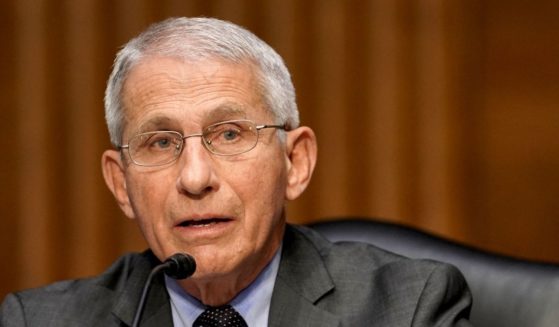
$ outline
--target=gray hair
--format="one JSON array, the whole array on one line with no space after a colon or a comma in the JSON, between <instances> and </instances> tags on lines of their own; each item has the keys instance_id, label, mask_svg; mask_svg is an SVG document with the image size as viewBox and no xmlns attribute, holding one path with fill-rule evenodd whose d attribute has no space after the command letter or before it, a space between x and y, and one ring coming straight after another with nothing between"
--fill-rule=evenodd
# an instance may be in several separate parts
<instances>
[{"instance_id":1,"label":"gray hair","mask_svg":"<svg viewBox=\"0 0 559 327\"><path fill-rule=\"evenodd\" d=\"M298 111L295 99L295 92L289 72L282 59L271 47L252 33L245 29L232 23L212 18L182 18L171 18L152 25L145 31L127 43L117 54L111 74L108 81L104 99L105 107L105 115L112 144L116 146L121 145L124 126L124 116L121 97L124 83L132 68L143 58L150 56L160 56L177 57L190 61L219 58L235 63L253 63L256 68L256 76L265 104L274 116L277 124L285 124L292 129L299 125Z\"/></svg>"}]
</instances>

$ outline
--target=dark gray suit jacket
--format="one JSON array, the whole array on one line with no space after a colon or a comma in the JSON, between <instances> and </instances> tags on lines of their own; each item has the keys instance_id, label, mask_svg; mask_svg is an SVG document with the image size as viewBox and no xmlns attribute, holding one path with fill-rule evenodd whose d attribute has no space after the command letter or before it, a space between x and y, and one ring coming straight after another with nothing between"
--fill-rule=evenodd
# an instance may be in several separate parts
<instances>
[{"instance_id":1,"label":"dark gray suit jacket","mask_svg":"<svg viewBox=\"0 0 559 327\"><path fill-rule=\"evenodd\" d=\"M467 320L471 303L471 298L464 280L458 270L448 265L430 261L410 260L366 244L354 243L344 243L332 244L313 231L300 227L287 226L281 262L272 298L269 320L269 326L321 326L471 326ZM130 326L144 282L152 267L160 262L148 251L142 254L132 254L122 257L105 273L95 278L60 282L41 288L7 295L0 311L0 326L60 327L67 326ZM141 326L164 327L173 325L168 295L162 278L154 281L144 313Z\"/></svg>"}]
</instances>

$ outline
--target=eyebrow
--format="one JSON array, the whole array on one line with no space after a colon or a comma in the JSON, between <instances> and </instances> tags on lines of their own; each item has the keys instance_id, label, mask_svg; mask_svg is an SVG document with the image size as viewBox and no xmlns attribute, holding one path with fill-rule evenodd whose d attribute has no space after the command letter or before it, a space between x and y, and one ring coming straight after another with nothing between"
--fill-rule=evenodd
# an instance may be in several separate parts
<instances>
[{"instance_id":1,"label":"eyebrow","mask_svg":"<svg viewBox=\"0 0 559 327\"><path fill-rule=\"evenodd\" d=\"M138 129L138 132L142 133L143 132L158 130L163 130L170 129L171 126L175 125L174 121L168 117L164 116L156 116L141 124Z\"/></svg>"},{"instance_id":2,"label":"eyebrow","mask_svg":"<svg viewBox=\"0 0 559 327\"><path fill-rule=\"evenodd\" d=\"M243 118L243 119L247 118L247 114L243 107L237 103L231 102L225 102L216 108L212 110L208 113L204 119L204 123L209 124L214 123L220 121L229 120L239 118Z\"/></svg>"}]
</instances>

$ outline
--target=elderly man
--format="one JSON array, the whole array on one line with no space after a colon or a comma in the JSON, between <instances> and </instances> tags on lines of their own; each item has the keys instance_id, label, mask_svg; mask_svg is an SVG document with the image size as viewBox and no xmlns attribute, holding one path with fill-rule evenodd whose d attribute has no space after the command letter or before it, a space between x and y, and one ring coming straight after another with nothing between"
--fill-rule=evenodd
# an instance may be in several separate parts
<instances>
[{"instance_id":1,"label":"elderly man","mask_svg":"<svg viewBox=\"0 0 559 327\"><path fill-rule=\"evenodd\" d=\"M44 288L11 294L3 301L1 326L131 326L144 283L153 267L176 253L187 253L195 257L197 269L189 279L177 280L163 275L153 281L141 320L141 326L470 326L467 320L471 299L461 274L451 266L428 261L410 260L364 244L332 244L311 230L286 224L285 202L299 197L309 183L316 161L316 138L311 128L299 126L294 90L289 73L278 54L250 32L228 22L205 18L176 18L157 23L128 43L118 54L108 83L105 101L106 117L114 149L103 153L102 166L106 182L126 216L137 222L150 248L145 253L125 255L105 273L95 278L58 283ZM223 325L218 320L232 320Z\"/></svg>"}]
</instances>

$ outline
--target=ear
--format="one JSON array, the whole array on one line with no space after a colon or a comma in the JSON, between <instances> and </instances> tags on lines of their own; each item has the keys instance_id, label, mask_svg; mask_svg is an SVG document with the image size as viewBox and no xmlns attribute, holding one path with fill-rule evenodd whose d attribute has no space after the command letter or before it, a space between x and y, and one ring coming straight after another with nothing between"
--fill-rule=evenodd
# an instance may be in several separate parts
<instances>
[{"instance_id":1,"label":"ear","mask_svg":"<svg viewBox=\"0 0 559 327\"><path fill-rule=\"evenodd\" d=\"M135 218L134 213L130 204L130 200L128 195L125 176L125 163L122 162L121 153L115 150L106 150L102 156L102 169L105 182L111 192L112 192L120 207L127 217L132 219Z\"/></svg>"},{"instance_id":2,"label":"ear","mask_svg":"<svg viewBox=\"0 0 559 327\"><path fill-rule=\"evenodd\" d=\"M317 146L316 137L313 131L308 127L299 127L287 133L286 145L287 163L287 178L286 199L293 200L300 196L309 184L316 163L317 155Z\"/></svg>"}]
</instances>

